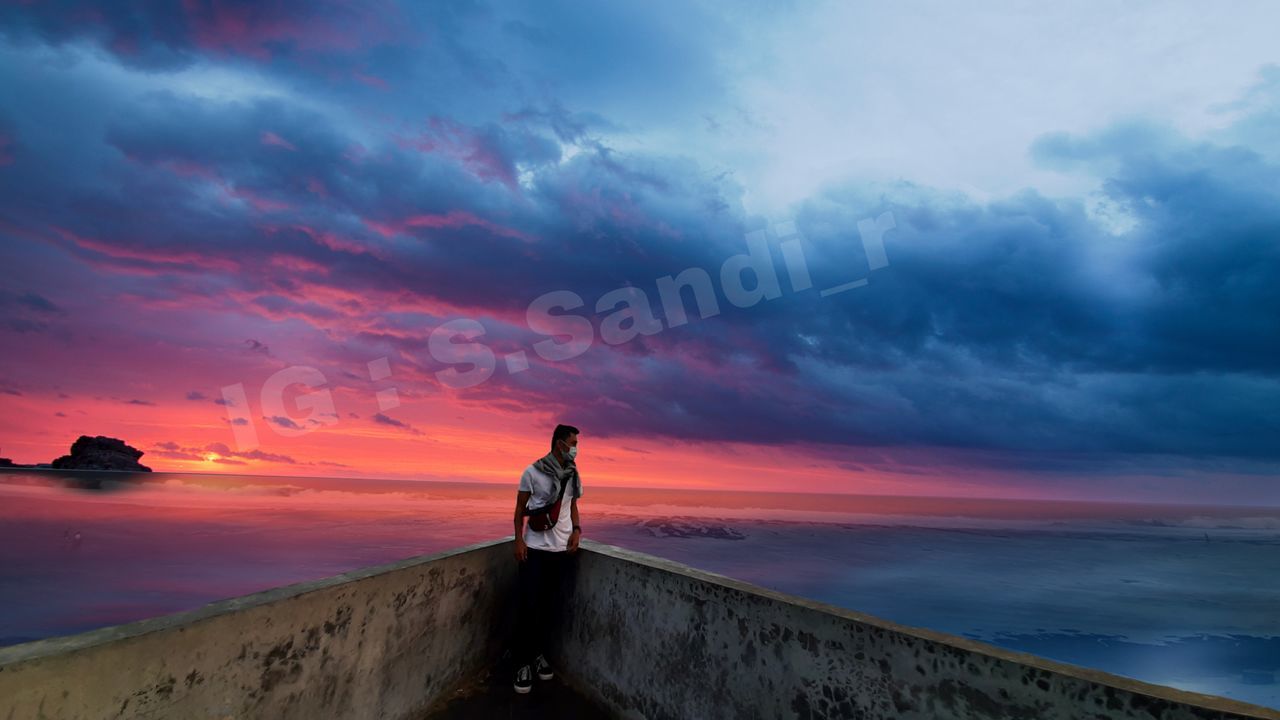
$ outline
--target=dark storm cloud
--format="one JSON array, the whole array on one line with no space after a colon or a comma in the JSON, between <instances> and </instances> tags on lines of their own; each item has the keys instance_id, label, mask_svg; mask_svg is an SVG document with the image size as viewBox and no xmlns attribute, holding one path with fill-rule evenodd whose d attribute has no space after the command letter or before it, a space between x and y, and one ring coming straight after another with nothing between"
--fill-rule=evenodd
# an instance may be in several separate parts
<instances>
[{"instance_id":1,"label":"dark storm cloud","mask_svg":"<svg viewBox=\"0 0 1280 720\"><path fill-rule=\"evenodd\" d=\"M1229 371L1275 375L1280 368L1280 263L1280 168L1270 159L1247 147L1185 141L1158 127L1125 125L1082 140L1056 135L1041 139L1034 151L1046 162L1106 174L1106 194L1137 223L1126 239L1133 246L1129 262L1142 285L1130 305L1123 308L1132 324L1107 355L1110 365L1130 370L1166 372Z\"/></svg>"},{"instance_id":2,"label":"dark storm cloud","mask_svg":"<svg viewBox=\"0 0 1280 720\"><path fill-rule=\"evenodd\" d=\"M1280 427L1272 409L1280 398L1276 373L1280 347L1280 244L1280 167L1246 148L1213 146L1150 127L1135 134L1161 143L1135 143L1133 129L1120 127L1086 138L1047 137L1035 150L1047 163L1078 164L1104 178L1106 197L1126 214L1129 229L1116 233L1073 200L1051 200L1030 192L983 206L907 185L876 192L835 189L804 204L797 216L817 288L868 275L869 286L832 298L800 293L633 342L622 352L588 353L569 371L503 381L493 393L523 388L530 408L551 397L596 432L762 442L808 441L855 445L921 445L1087 454L1144 453L1274 459L1280 455ZM869 275L857 239L857 220L892 210L897 224L888 237L891 266Z\"/></svg>"},{"instance_id":3,"label":"dark storm cloud","mask_svg":"<svg viewBox=\"0 0 1280 720\"><path fill-rule=\"evenodd\" d=\"M102 3L79 0L57 0L35 3L8 3L0 8L0 24L5 35L18 40L33 40L56 44L77 41L96 43L124 64L154 70L176 69L190 64L200 55L234 55L262 62L314 54L347 52L370 45L389 32L389 17L373 12L379 8L359 2L311 2L283 0L196 0L188 2L155 2Z\"/></svg>"}]
</instances>

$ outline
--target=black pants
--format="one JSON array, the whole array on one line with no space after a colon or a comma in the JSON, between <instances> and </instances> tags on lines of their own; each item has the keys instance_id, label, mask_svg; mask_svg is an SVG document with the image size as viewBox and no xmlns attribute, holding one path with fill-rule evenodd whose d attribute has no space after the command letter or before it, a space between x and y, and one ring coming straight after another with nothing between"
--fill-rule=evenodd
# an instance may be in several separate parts
<instances>
[{"instance_id":1,"label":"black pants","mask_svg":"<svg viewBox=\"0 0 1280 720\"><path fill-rule=\"evenodd\" d=\"M557 552L528 548L526 559L518 565L517 598L514 603L515 615L513 645L513 658L516 669L525 664L532 665L538 654L546 654L549 649L553 633L561 629L561 614L566 580L574 556L567 552Z\"/></svg>"}]
</instances>

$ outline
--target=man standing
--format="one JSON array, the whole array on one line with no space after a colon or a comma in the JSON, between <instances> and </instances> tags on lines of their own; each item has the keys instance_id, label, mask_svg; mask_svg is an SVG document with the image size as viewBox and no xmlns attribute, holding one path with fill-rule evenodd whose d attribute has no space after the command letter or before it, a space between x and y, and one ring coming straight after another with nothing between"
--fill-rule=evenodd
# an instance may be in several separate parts
<instances>
[{"instance_id":1,"label":"man standing","mask_svg":"<svg viewBox=\"0 0 1280 720\"><path fill-rule=\"evenodd\" d=\"M581 533L577 504L582 488L575 461L579 432L577 428L561 424L554 428L549 453L526 468L520 478L515 511L514 555L519 564L516 608L514 658L516 667L515 688L516 693L528 693L532 686L532 673L536 672L541 679L550 680L554 674L544 655L560 604L559 591L567 565L578 548ZM534 518L530 518L530 527L525 527L526 516L548 508L545 520L539 518L539 524L548 528L540 531L533 529ZM562 511L567 504L569 512Z\"/></svg>"}]
</instances>

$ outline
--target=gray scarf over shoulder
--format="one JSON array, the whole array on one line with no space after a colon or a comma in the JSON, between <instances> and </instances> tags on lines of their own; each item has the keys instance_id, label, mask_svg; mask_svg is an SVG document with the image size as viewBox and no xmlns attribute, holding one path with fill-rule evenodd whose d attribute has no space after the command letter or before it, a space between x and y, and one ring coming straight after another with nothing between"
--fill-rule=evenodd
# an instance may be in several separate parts
<instances>
[{"instance_id":1,"label":"gray scarf over shoulder","mask_svg":"<svg viewBox=\"0 0 1280 720\"><path fill-rule=\"evenodd\" d=\"M566 462L563 466L555 457L554 453L550 453L535 462L532 467L556 480L553 496L559 496L561 487L566 483L572 483L565 487L565 495L571 498L581 494L581 483L575 463L570 459L566 458ZM555 502L553 497L551 504Z\"/></svg>"}]
</instances>

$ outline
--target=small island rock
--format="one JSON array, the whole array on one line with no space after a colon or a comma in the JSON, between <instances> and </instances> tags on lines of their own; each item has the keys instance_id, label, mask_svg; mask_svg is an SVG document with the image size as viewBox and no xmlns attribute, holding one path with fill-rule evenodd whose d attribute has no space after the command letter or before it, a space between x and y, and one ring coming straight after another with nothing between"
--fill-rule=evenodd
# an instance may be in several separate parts
<instances>
[{"instance_id":1,"label":"small island rock","mask_svg":"<svg viewBox=\"0 0 1280 720\"><path fill-rule=\"evenodd\" d=\"M54 460L50 466L56 469L136 471L141 472L151 472L151 468L142 465L137 461L144 453L118 439L102 436L91 437L82 435L73 444L69 455L65 455Z\"/></svg>"}]
</instances>

